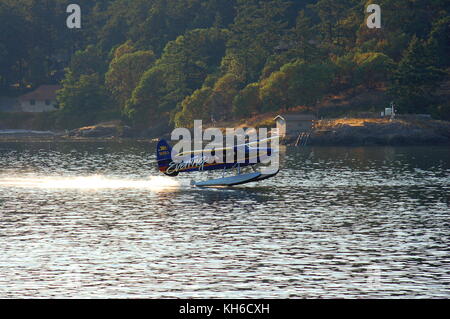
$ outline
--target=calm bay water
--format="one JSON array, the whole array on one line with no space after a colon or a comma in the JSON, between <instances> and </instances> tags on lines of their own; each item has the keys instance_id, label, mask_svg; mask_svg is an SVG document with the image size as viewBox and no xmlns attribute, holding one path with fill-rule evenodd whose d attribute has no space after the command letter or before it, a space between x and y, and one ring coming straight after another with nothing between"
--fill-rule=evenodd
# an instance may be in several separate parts
<instances>
[{"instance_id":1,"label":"calm bay water","mask_svg":"<svg viewBox=\"0 0 450 319\"><path fill-rule=\"evenodd\" d=\"M278 177L258 183L229 189L196 189L189 186L190 179L200 180L215 176L214 173L185 175L175 179L162 177L153 166L154 143L71 143L0 143L0 297L138 297L161 298L169 297L272 298L348 298L419 297L450 298L450 152L448 147L290 148L282 154L282 169Z\"/></svg>"}]
</instances>

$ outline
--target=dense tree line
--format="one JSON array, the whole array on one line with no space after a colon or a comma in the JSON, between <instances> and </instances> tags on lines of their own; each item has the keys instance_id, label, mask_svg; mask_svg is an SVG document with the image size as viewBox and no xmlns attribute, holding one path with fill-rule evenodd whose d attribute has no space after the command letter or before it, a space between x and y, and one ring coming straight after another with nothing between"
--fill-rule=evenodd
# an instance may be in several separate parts
<instances>
[{"instance_id":1,"label":"dense tree line","mask_svg":"<svg viewBox=\"0 0 450 319\"><path fill-rule=\"evenodd\" d=\"M324 97L358 87L369 89L385 88L402 112L429 113L444 119L450 119L450 105L436 94L437 88L448 79L450 48L450 19L447 0L378 0L382 13L382 29L369 29L366 24L366 6L372 2L361 0L303 0L97 0L1 0L0 5L0 94L12 94L16 91L46 83L61 83L64 87L58 94L61 124L69 127L120 118L137 127L150 127L152 123L164 121L172 125L191 126L193 118L213 121L246 117L255 114L300 106L315 107ZM66 6L74 1L82 7L82 29L66 28Z\"/></svg>"}]
</instances>

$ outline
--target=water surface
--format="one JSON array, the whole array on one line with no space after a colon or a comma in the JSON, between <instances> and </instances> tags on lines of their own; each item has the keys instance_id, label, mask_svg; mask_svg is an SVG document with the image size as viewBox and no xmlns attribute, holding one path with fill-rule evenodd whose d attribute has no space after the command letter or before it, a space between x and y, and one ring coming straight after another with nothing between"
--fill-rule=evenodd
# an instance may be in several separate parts
<instances>
[{"instance_id":1,"label":"water surface","mask_svg":"<svg viewBox=\"0 0 450 319\"><path fill-rule=\"evenodd\" d=\"M415 297L450 298L450 153L447 147L291 148L282 153L282 169L278 177L258 183L229 189L196 189L189 186L191 178L198 180L214 177L216 173L183 175L175 179L160 176L154 167L154 145L150 143L126 142L70 143L0 143L0 297L60 297L167 298L215 297L226 298L326 298Z\"/></svg>"}]
</instances>

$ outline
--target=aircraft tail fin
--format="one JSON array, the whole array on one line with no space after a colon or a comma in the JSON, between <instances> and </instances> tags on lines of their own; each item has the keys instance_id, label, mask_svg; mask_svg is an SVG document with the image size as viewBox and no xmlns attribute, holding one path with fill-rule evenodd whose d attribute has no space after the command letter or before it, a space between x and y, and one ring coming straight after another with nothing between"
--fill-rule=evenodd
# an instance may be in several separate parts
<instances>
[{"instance_id":1,"label":"aircraft tail fin","mask_svg":"<svg viewBox=\"0 0 450 319\"><path fill-rule=\"evenodd\" d=\"M169 165L172 161L172 157L171 155L172 149L170 145L163 139L158 142L157 147L157 157L158 167L161 172L166 174L167 169Z\"/></svg>"}]
</instances>

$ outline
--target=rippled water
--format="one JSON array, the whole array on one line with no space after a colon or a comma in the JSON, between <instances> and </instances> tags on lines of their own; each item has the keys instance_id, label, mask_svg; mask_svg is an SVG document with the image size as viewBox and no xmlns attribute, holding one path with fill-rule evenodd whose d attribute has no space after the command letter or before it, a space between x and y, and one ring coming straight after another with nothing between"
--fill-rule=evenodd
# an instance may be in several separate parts
<instances>
[{"instance_id":1,"label":"rippled water","mask_svg":"<svg viewBox=\"0 0 450 319\"><path fill-rule=\"evenodd\" d=\"M195 174L173 179L160 176L151 163L154 158L154 145L149 143L0 143L0 297L182 297L260 298L421 297L450 298L450 153L447 147L412 148L293 148L282 154L282 172L272 179L231 189L196 189L189 186L190 178L205 179L205 175Z\"/></svg>"}]
</instances>

